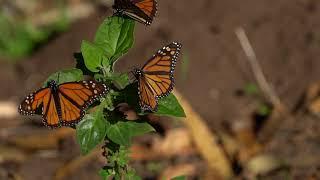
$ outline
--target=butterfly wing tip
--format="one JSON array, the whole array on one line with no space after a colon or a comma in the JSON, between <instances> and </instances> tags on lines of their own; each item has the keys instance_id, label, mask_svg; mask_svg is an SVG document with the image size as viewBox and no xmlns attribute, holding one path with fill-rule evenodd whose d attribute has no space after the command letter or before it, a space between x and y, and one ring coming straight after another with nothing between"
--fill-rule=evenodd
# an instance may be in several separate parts
<instances>
[{"instance_id":1,"label":"butterfly wing tip","mask_svg":"<svg viewBox=\"0 0 320 180\"><path fill-rule=\"evenodd\" d=\"M178 42L179 41L175 41L172 43L180 48L182 47L182 43Z\"/></svg>"}]
</instances>

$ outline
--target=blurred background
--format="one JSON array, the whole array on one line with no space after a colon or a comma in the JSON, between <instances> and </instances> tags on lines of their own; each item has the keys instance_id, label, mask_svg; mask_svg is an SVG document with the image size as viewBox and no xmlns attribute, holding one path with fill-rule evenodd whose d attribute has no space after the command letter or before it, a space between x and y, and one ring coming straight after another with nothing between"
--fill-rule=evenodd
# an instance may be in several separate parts
<instances>
[{"instance_id":1,"label":"blurred background","mask_svg":"<svg viewBox=\"0 0 320 180\"><path fill-rule=\"evenodd\" d=\"M158 0L159 8L158 14L151 26L136 25L136 37L134 46L125 57L118 62L118 71L127 72L134 66L140 66L158 49L172 41L180 41L183 45L183 53L177 66L176 79L176 93L180 95L188 117L187 119L175 120L168 118L149 116L150 121L160 129L160 133L137 138L132 148L132 165L143 179L165 179L179 175L186 175L191 179L221 179L232 175L233 179L304 179L313 180L320 179L320 11L320 0L280 0L276 1L264 0L198 0L194 1L174 0ZM59 70L75 67L74 52L79 52L82 40L92 40L99 25L108 16L112 15L112 0L0 0L0 153L0 179L48 180L53 179L100 179L98 172L105 162L99 149L85 157L81 156L75 138L74 130L66 128L55 130L48 130L41 125L41 117L21 117L16 113L17 105L24 96L40 87L49 75ZM256 57L249 55L254 52Z\"/></svg>"}]
</instances>

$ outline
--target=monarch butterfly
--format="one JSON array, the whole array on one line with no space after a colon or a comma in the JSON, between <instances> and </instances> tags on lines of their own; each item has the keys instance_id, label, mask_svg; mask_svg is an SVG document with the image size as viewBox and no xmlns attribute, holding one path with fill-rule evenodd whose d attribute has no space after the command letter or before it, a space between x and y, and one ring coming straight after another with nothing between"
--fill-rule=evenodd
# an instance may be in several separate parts
<instances>
[{"instance_id":1,"label":"monarch butterfly","mask_svg":"<svg viewBox=\"0 0 320 180\"><path fill-rule=\"evenodd\" d=\"M134 69L133 72L138 82L138 93L140 100L140 106L143 111L157 111L158 103L158 99L167 96L173 90L174 82L174 73L176 62L182 46L181 44L176 42L172 42L172 43L168 45L157 51L157 53L150 58L144 66L140 69Z\"/></svg>"},{"instance_id":2,"label":"monarch butterfly","mask_svg":"<svg viewBox=\"0 0 320 180\"><path fill-rule=\"evenodd\" d=\"M139 22L144 24L149 25L152 23L154 17L155 17L157 10L157 1L155 0L115 0L114 2L113 9L117 10L116 11L115 14L126 15Z\"/></svg>"},{"instance_id":3,"label":"monarch butterfly","mask_svg":"<svg viewBox=\"0 0 320 180\"><path fill-rule=\"evenodd\" d=\"M37 91L29 95L23 100L18 109L19 113L23 115L32 115L37 114L42 115L43 122L46 126L51 128L55 127L66 126L70 126L74 125L82 119L88 106L90 105L99 98L104 95L109 91L105 84L93 81L69 82L58 85L54 80L53 80L48 83L48 87L40 89Z\"/></svg>"}]
</instances>

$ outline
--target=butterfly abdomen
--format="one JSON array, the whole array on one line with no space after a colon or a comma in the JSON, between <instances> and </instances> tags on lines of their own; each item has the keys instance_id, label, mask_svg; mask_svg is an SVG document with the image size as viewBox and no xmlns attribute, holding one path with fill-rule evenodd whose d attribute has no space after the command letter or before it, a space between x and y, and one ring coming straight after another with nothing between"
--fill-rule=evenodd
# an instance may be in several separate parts
<instances>
[{"instance_id":1,"label":"butterfly abdomen","mask_svg":"<svg viewBox=\"0 0 320 180\"><path fill-rule=\"evenodd\" d=\"M53 97L56 108L57 113L59 118L59 122L62 118L61 111L61 105L59 99L59 97L58 92L59 94L58 86L56 82L57 81L52 80L50 82L49 80L48 86L51 90L52 97Z\"/></svg>"}]
</instances>

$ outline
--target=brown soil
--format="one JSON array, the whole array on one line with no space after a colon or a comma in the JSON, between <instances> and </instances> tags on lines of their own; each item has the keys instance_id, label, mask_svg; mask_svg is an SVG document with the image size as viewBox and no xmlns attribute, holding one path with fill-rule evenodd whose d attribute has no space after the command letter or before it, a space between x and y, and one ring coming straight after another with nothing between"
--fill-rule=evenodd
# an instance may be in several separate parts
<instances>
[{"instance_id":1,"label":"brown soil","mask_svg":"<svg viewBox=\"0 0 320 180\"><path fill-rule=\"evenodd\" d=\"M277 1L263 0L259 1L251 0L236 1L232 0L218 1L207 0L189 1L178 0L174 1L162 0L159 3L159 13L152 26L148 27L138 24L136 30L136 38L134 47L118 64L119 70L127 71L134 66L139 66L149 58L155 50L172 41L180 41L183 45L183 55L180 60L185 62L178 65L178 70L176 74L177 87L187 98L197 112L199 112L213 130L219 129L225 124L232 124L242 118L244 113L250 110L251 104L256 104L259 100L251 96L239 96L238 92L248 84L255 82L244 53L234 32L239 25L245 29L256 52L267 79L272 84L280 98L291 110L310 84L320 80L320 3L316 0L285 0ZM0 100L19 100L28 92L32 91L41 85L48 75L60 69L73 67L75 63L71 53L79 51L81 40L92 40L96 29L106 15L110 15L110 10L106 13L100 13L75 23L68 32L60 35L41 48L30 57L23 60L16 64L11 64L1 60L0 73L0 81L2 85L0 91ZM317 118L305 115L297 118L297 122L281 124L281 128L273 140L269 149L288 161L294 166L294 177L298 177L315 172L320 169L319 156L320 148L318 131L320 127ZM27 162L21 170L27 179L33 179L31 174L39 172L44 174L39 180L52 174L48 169L56 168L62 164L53 160L47 165L43 165L43 160L36 158ZM0 119L2 127L6 127L6 120ZM181 67L187 68L187 74Z\"/></svg>"}]
</instances>

